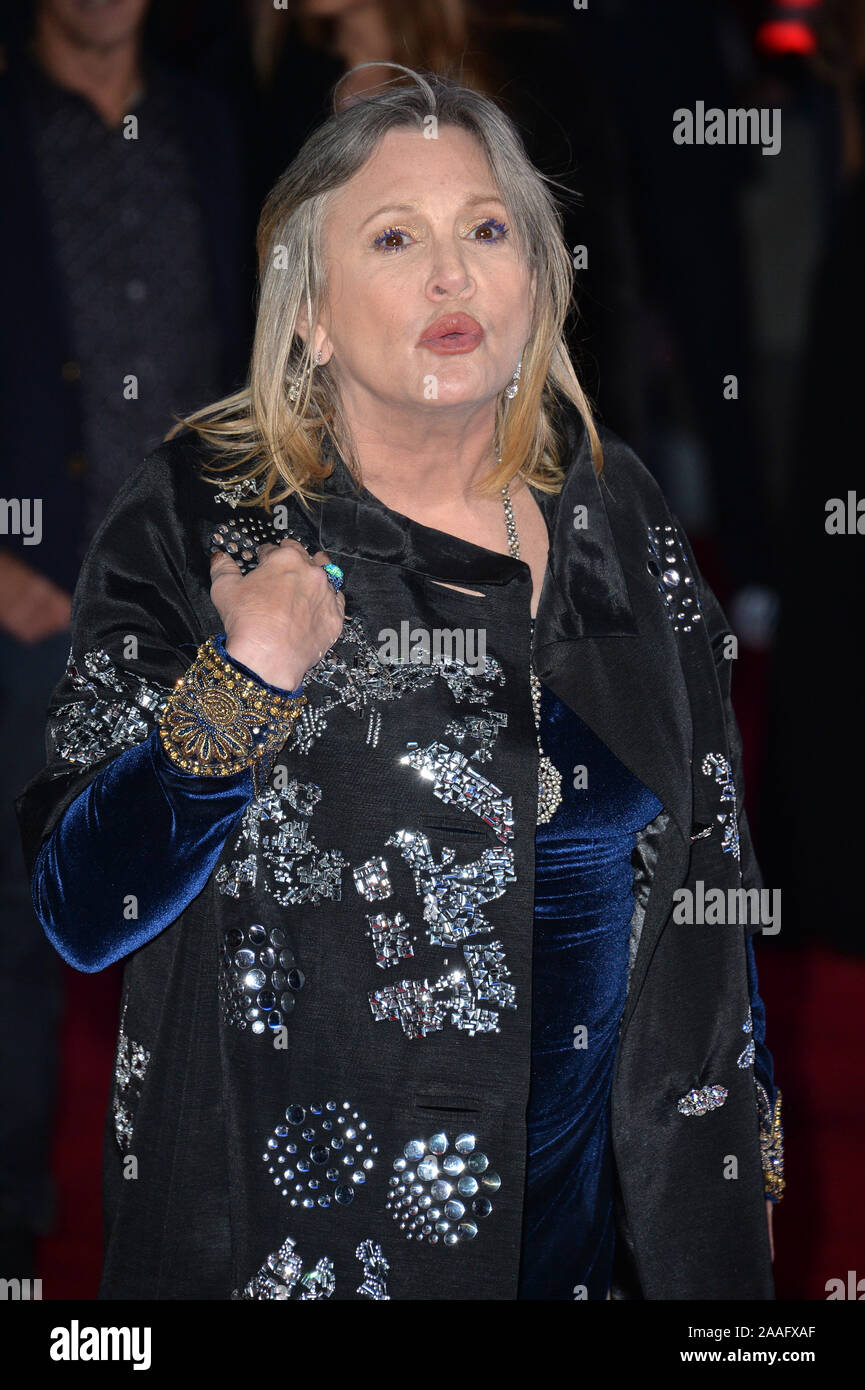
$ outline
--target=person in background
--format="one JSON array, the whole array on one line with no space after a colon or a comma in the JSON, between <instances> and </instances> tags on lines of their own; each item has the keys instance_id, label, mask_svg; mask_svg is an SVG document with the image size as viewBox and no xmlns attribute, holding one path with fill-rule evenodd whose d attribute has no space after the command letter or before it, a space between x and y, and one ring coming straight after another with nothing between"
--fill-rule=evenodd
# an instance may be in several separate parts
<instances>
[{"instance_id":1,"label":"person in background","mask_svg":"<svg viewBox=\"0 0 865 1390\"><path fill-rule=\"evenodd\" d=\"M51 1229L54 1198L48 1168L56 1079L61 973L34 915L14 817L12 797L43 761L45 708L68 655L71 597L84 553L118 487L170 428L174 411L187 410L232 387L242 371L251 335L252 214L238 138L219 100L161 59L147 41L148 0L127 0L95 8L81 0L39 0L3 50L0 78L0 185L6 193L0 225L0 449L3 502L0 524L0 1025L0 1277L30 1277L35 1236Z\"/></svg>"}]
</instances>

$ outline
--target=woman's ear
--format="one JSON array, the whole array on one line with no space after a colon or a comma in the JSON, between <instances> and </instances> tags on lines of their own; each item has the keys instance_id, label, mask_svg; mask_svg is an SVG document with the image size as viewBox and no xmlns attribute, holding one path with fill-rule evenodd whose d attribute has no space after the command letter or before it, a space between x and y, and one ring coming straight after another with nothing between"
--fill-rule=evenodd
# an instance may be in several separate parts
<instances>
[{"instance_id":1,"label":"woman's ear","mask_svg":"<svg viewBox=\"0 0 865 1390\"><path fill-rule=\"evenodd\" d=\"M308 335L308 320L306 308L303 304L298 311L294 327L294 332L298 335L306 342Z\"/></svg>"},{"instance_id":2,"label":"woman's ear","mask_svg":"<svg viewBox=\"0 0 865 1390\"><path fill-rule=\"evenodd\" d=\"M333 348L323 324L316 324L313 334L313 356L319 352L321 365L327 362L333 354ZM295 331L306 344L309 335L308 318L305 305L300 307L295 322Z\"/></svg>"}]
</instances>

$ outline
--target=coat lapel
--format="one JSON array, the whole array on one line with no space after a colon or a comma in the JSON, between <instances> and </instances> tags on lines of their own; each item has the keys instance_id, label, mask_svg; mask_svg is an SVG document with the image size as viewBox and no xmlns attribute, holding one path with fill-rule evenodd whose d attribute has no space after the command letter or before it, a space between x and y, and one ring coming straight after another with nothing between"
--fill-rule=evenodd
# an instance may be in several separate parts
<instances>
[{"instance_id":1,"label":"coat lapel","mask_svg":"<svg viewBox=\"0 0 865 1390\"><path fill-rule=\"evenodd\" d=\"M691 827L690 757L691 735L687 696L673 637L654 581L645 568L646 539L634 514L640 512L640 499L631 497L623 518L633 532L626 544L639 549L626 574L606 498L610 490L596 476L585 431L565 416L569 466L564 487L556 496L531 489L549 527L549 557L534 630L533 655L538 675L660 800L687 841ZM318 544L335 558L350 556L395 565L451 583L504 585L526 572L526 563L422 525L390 509L355 482L343 460L333 451L334 469L321 487L326 496L319 509ZM616 441L604 447L613 464ZM634 596L640 600L640 614L635 613Z\"/></svg>"},{"instance_id":2,"label":"coat lapel","mask_svg":"<svg viewBox=\"0 0 865 1390\"><path fill-rule=\"evenodd\" d=\"M564 488L554 496L533 491L550 532L550 556L535 627L533 654L538 676L586 722L628 769L658 796L685 840L691 839L691 727L688 698L673 634L655 582L646 567L647 546L641 497L629 495L626 508L617 507L608 484L596 474L585 433L571 448L571 462ZM615 474L615 452L624 446L614 437L605 446L608 470ZM586 523L575 529L575 518Z\"/></svg>"}]
</instances>

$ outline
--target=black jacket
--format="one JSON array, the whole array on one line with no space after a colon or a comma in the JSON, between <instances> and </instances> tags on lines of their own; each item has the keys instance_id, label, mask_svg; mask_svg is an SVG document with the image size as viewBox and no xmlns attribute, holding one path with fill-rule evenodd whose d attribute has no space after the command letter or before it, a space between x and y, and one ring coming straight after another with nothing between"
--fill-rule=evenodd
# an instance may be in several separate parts
<instances>
[{"instance_id":1,"label":"black jacket","mask_svg":"<svg viewBox=\"0 0 865 1390\"><path fill-rule=\"evenodd\" d=\"M172 924L127 958L114 1109L106 1129L104 1298L225 1298L242 1290L275 1251L310 1276L290 1296L312 1296L334 1278L333 1297L370 1297L379 1245L392 1299L514 1299L518 1281L530 1071L534 852L538 756L529 691L531 580L528 565L410 521L354 487L341 460L311 518L289 503L289 527L345 570L346 630L303 683L309 703L278 760L293 781L282 816L247 819L228 837L210 879ZM550 527L549 561L535 624L533 655L539 676L661 800L664 809L637 839L629 985L612 1088L612 1135L619 1186L617 1298L773 1298L753 1069L738 1064L749 998L744 926L679 925L672 919L673 891L698 882L723 889L760 884L742 801L741 748L729 696L731 663L721 653L727 625L652 477L618 436L602 429L606 466L599 481L580 417L563 412L569 468L559 495L534 494ZM71 648L80 671L87 652L107 652L114 675L90 663L91 687L113 727L77 766L59 753L65 711L83 696L67 671L51 700L48 764L16 803L29 867L66 807L124 747L153 731L155 714L135 701L142 680L167 696L205 638L223 628L209 597L208 538L215 521L252 521L197 475L202 446L185 435L158 448L122 489L90 549L75 594ZM393 1191L414 1158L406 1146L441 1133L488 1157L490 1210L473 1238L420 1242L393 1217ZM489 1031L474 1031L459 1006L424 1037L399 1023L399 1003L369 997L402 979L409 1020L425 1007L417 985L465 963L456 927L460 901L487 941L501 941L517 1007L499 1009ZM500 810L483 821L403 762L408 744L456 746L455 722L487 710L504 714L483 772ZM327 1137L328 1102L355 1119L366 1177L346 1203L289 1198L272 1153L290 1163ZM280 1036L246 1026L231 953L249 947L252 926L271 934L305 981ZM387 668L375 654L382 633L408 619L413 629L484 628L488 666L482 676L454 667ZM415 955L386 972L377 966L367 918L400 912L415 933ZM683 1114L678 1103L690 1090L726 1087L725 1103L705 1114ZM118 718L117 679L141 727ZM295 1119L308 1137L285 1157ZM129 840L148 834L129 805ZM460 751L470 760L476 748L464 723ZM454 591L436 580L482 590L482 599ZM137 1159L136 1181L123 1174L130 1151ZM375 896L380 857L390 880ZM129 890L121 873L114 899Z\"/></svg>"}]
</instances>

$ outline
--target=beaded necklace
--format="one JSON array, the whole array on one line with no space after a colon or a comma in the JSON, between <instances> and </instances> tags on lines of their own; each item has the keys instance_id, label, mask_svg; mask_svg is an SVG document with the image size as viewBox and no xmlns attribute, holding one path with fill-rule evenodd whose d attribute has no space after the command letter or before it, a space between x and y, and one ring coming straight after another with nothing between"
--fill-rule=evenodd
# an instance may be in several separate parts
<instances>
[{"instance_id":1,"label":"beaded necklace","mask_svg":"<svg viewBox=\"0 0 865 1390\"><path fill-rule=\"evenodd\" d=\"M531 694L539 753L538 778L538 823L547 823L551 819L562 800L562 775L544 752L540 738L540 719L541 689L539 679L530 660L530 678ZM519 540L508 484L502 490L510 555L516 559L520 559Z\"/></svg>"}]
</instances>

